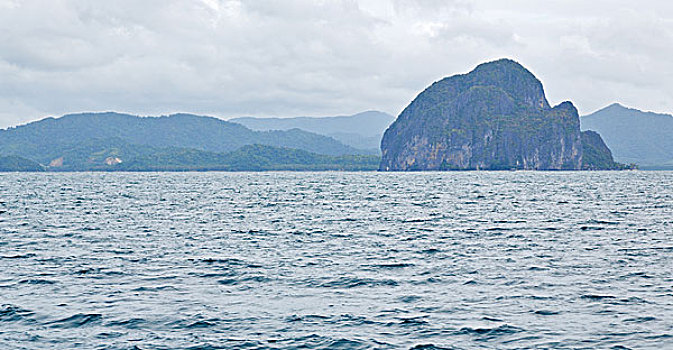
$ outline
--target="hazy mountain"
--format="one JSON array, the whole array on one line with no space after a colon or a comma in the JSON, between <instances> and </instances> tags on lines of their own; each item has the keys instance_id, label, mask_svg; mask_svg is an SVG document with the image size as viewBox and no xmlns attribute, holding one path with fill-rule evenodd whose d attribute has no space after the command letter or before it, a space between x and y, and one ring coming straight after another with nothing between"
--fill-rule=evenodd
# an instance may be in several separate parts
<instances>
[{"instance_id":1,"label":"hazy mountain","mask_svg":"<svg viewBox=\"0 0 673 350\"><path fill-rule=\"evenodd\" d=\"M616 160L623 163L635 163L643 167L673 167L673 116L665 114L658 114L625 107L619 104L613 104L605 108L581 118L581 126L583 130L595 130L601 135L612 152Z\"/></svg>"},{"instance_id":2,"label":"hazy mountain","mask_svg":"<svg viewBox=\"0 0 673 350\"><path fill-rule=\"evenodd\" d=\"M241 125L210 117L182 114L160 117L144 117L108 112L110 113L88 113L67 115L59 118L49 118L21 126L0 131L0 155L16 155L46 164L64 155L68 151L85 144L92 140L118 140L131 145L159 148L176 147L219 153L232 152L246 145L258 144L304 150L308 152L335 156L351 154L363 154L372 153L347 146L332 138L297 129L282 131L253 131Z\"/></svg>"},{"instance_id":3,"label":"hazy mountain","mask_svg":"<svg viewBox=\"0 0 673 350\"><path fill-rule=\"evenodd\" d=\"M352 147L362 149L379 150L381 138L385 129L393 122L394 117L386 113L375 111L368 111L349 116L321 117L270 118L256 118L248 117L231 119L230 121L241 124L253 130L263 131L274 130L287 130L295 128L332 137Z\"/></svg>"},{"instance_id":4,"label":"hazy mountain","mask_svg":"<svg viewBox=\"0 0 673 350\"><path fill-rule=\"evenodd\" d=\"M445 78L433 84L417 96L385 133L382 142L382 157L381 170L452 170L475 169L528 169L567 170L619 168L597 133L581 135L578 112L571 102L565 102L553 108L547 102L541 82L529 71L515 61L505 59L479 65L472 72ZM583 161L584 146L590 151L589 157Z\"/></svg>"}]
</instances>

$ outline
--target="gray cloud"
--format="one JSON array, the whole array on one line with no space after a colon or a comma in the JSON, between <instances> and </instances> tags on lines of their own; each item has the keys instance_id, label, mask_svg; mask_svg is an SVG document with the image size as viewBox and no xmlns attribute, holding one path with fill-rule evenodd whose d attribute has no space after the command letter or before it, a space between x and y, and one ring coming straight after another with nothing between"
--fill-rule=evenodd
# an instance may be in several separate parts
<instances>
[{"instance_id":1,"label":"gray cloud","mask_svg":"<svg viewBox=\"0 0 673 350\"><path fill-rule=\"evenodd\" d=\"M0 128L47 116L79 111L117 110L141 114L157 114L184 111L227 117L246 115L274 116L346 114L373 108L396 114L425 86L445 76L465 72L481 62L502 57L514 58L530 68L544 83L551 103L572 100L584 114L616 101L644 109L673 112L673 72L668 59L673 52L673 17L673 5L659 1L523 1L446 1L428 0L411 2L396 0L330 1L293 0L279 1L188 0L110 1L57 0L41 1L0 0Z\"/></svg>"}]
</instances>

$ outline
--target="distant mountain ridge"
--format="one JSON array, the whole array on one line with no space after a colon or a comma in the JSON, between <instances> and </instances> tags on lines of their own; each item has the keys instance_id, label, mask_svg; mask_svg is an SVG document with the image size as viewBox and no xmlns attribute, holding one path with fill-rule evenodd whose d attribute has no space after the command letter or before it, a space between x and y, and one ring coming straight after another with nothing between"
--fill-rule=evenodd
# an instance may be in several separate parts
<instances>
[{"instance_id":1,"label":"distant mountain ridge","mask_svg":"<svg viewBox=\"0 0 673 350\"><path fill-rule=\"evenodd\" d=\"M159 117L143 117L112 112L71 114L58 118L49 118L0 131L0 171L24 171L31 169L57 171L104 170L283 170L356 170L375 169L379 159L373 151L361 150L346 145L332 138L298 129L266 131L253 131L239 124L215 118L186 114L177 114Z\"/></svg>"},{"instance_id":2,"label":"distant mountain ridge","mask_svg":"<svg viewBox=\"0 0 673 350\"><path fill-rule=\"evenodd\" d=\"M171 147L188 148L211 152L231 152L246 145L256 144L305 150L312 153L336 156L351 154L363 154L372 153L347 146L329 137L297 129L263 132L251 130L239 124L228 122L217 118L183 114L158 117L143 117L111 112L104 113L86 113L66 115L59 118L48 118L24 125L0 131L0 154L21 156L43 163L48 163L62 152L88 140L97 139L120 139L131 144L155 147Z\"/></svg>"},{"instance_id":3,"label":"distant mountain ridge","mask_svg":"<svg viewBox=\"0 0 673 350\"><path fill-rule=\"evenodd\" d=\"M641 111L633 108L628 108L616 103L580 118L582 130L590 129L599 132L612 152L617 161L625 163L635 163L642 167L665 168L673 168L673 115Z\"/></svg>"},{"instance_id":4,"label":"distant mountain ridge","mask_svg":"<svg viewBox=\"0 0 673 350\"><path fill-rule=\"evenodd\" d=\"M392 115L377 111L367 111L348 116L320 117L267 118L246 117L230 119L229 121L241 124L253 130L261 131L278 130L289 130L295 128L335 138L341 142L354 148L374 150L379 150L381 138L385 130L396 119Z\"/></svg>"}]
</instances>

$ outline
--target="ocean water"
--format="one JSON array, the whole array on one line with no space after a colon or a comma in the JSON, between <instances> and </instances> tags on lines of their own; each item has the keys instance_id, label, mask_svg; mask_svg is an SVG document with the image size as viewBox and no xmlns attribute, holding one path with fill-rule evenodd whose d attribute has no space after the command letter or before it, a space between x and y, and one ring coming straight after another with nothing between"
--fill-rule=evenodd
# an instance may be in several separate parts
<instances>
[{"instance_id":1,"label":"ocean water","mask_svg":"<svg viewBox=\"0 0 673 350\"><path fill-rule=\"evenodd\" d=\"M673 172L469 172L447 173L280 173L124 173L0 174L0 349L513 349L528 348L673 349Z\"/></svg>"}]
</instances>

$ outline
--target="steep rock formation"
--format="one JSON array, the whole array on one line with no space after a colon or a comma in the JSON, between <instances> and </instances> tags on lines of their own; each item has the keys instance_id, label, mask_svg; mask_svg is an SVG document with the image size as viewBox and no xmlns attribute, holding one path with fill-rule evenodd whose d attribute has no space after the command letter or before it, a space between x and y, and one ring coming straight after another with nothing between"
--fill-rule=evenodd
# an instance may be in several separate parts
<instances>
[{"instance_id":1,"label":"steep rock formation","mask_svg":"<svg viewBox=\"0 0 673 350\"><path fill-rule=\"evenodd\" d=\"M400 115L385 133L382 142L382 159L380 171L492 169L582 170L582 142L578 112L569 101L552 108L547 102L541 83L531 72L512 60L504 59L480 65L470 73L446 78L433 84L420 94Z\"/></svg>"},{"instance_id":2,"label":"steep rock formation","mask_svg":"<svg viewBox=\"0 0 673 350\"><path fill-rule=\"evenodd\" d=\"M582 167L585 170L620 170L630 168L627 166L615 162L612 153L599 134L594 131L588 130L581 132L583 150Z\"/></svg>"}]
</instances>

